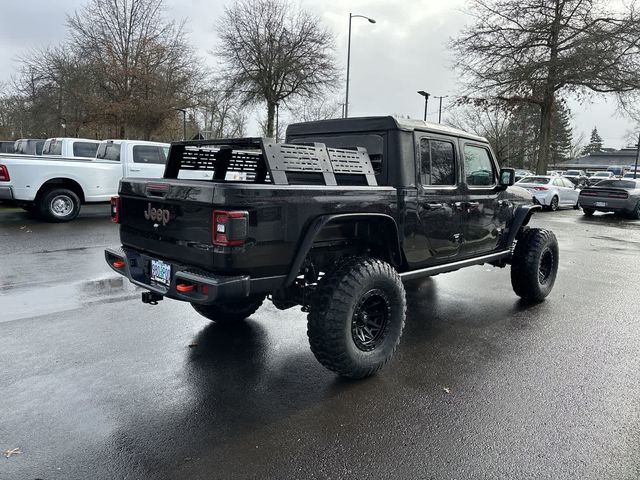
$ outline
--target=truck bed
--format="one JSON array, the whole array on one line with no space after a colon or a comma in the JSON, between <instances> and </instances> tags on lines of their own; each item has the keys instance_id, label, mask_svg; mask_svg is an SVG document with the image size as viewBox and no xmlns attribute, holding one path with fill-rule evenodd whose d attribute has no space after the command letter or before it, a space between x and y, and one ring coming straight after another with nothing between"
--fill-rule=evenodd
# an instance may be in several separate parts
<instances>
[{"instance_id":1,"label":"truck bed","mask_svg":"<svg viewBox=\"0 0 640 480\"><path fill-rule=\"evenodd\" d=\"M224 275L246 274L255 277L285 275L291 264L298 245L313 219L321 215L351 213L382 213L395 217L397 210L397 191L394 187L378 186L276 185L270 184L234 183L177 179L149 180L128 178L121 182L120 193L121 245L163 260L186 264ZM216 209L248 211L248 240L239 246L220 246L212 244L213 226L213 214ZM169 221L146 219L144 214L152 209L167 210ZM328 245L332 239L326 238Z\"/></svg>"}]
</instances>

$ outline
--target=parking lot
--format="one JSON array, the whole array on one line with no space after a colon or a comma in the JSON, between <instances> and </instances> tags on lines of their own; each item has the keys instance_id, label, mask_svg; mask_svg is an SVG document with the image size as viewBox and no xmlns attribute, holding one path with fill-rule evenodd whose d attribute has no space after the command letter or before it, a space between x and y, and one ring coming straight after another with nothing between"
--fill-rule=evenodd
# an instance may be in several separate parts
<instances>
[{"instance_id":1,"label":"parking lot","mask_svg":"<svg viewBox=\"0 0 640 480\"><path fill-rule=\"evenodd\" d=\"M244 324L228 327L210 323L185 304L165 299L156 306L142 305L139 292L114 274L103 261L103 247L118 244L117 226L109 221L108 205L86 206L77 220L67 224L49 224L30 218L20 209L0 208L1 276L0 283L0 343L2 418L0 425L0 451L20 450L8 458L0 458L0 479L172 478L376 478L423 479L510 478L640 479L640 314L640 222L598 213L589 219L574 209L536 214L533 224L554 230L560 243L560 268L555 288L546 302L534 306L520 302L511 289L508 269L480 266L408 284L408 317L402 343L392 363L374 378L355 382L341 380L318 364L307 346L305 314L296 308L280 313L268 302Z\"/></svg>"}]
</instances>

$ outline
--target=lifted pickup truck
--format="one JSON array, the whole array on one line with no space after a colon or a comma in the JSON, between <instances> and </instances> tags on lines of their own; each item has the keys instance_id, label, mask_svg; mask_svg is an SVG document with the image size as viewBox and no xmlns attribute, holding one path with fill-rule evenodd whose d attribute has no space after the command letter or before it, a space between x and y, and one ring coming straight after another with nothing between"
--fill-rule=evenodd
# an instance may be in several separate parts
<instances>
[{"instance_id":1,"label":"lifted pickup truck","mask_svg":"<svg viewBox=\"0 0 640 480\"><path fill-rule=\"evenodd\" d=\"M510 264L514 293L530 301L542 301L553 288L558 266L558 245L553 232L525 226L536 209L530 193L514 185L514 169L499 169L487 140L443 126L388 117L371 117L319 121L288 126L286 144L277 144L269 139L238 139L173 142L163 180L122 179L119 197L112 198L112 217L120 226L121 247L105 249L105 257L111 268L147 290L142 295L143 302L153 304L165 297L189 302L198 313L216 322L238 322L254 313L268 296L278 310L300 305L308 314L308 334L312 352L323 365L342 376L361 378L375 373L390 359L398 344L404 327L406 304L403 281L487 263L500 267ZM189 180L189 173L199 170L212 171L212 180Z\"/></svg>"},{"instance_id":2,"label":"lifted pickup truck","mask_svg":"<svg viewBox=\"0 0 640 480\"><path fill-rule=\"evenodd\" d=\"M46 153L40 156L20 155L0 155L0 199L7 203L15 204L35 213L52 222L65 222L75 219L79 213L82 203L99 202L108 202L117 192L120 179L124 176L143 176L149 178L157 178L162 176L169 144L142 141L120 140L108 140L99 142L66 138L46 140L44 149ZM88 155L92 153L94 158L81 158L77 154Z\"/></svg>"}]
</instances>

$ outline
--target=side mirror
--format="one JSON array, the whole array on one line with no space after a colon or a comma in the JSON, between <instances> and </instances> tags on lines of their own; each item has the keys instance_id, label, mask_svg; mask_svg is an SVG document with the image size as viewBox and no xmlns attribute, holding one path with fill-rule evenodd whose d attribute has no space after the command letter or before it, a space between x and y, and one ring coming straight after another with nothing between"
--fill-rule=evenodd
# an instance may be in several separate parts
<instances>
[{"instance_id":1,"label":"side mirror","mask_svg":"<svg viewBox=\"0 0 640 480\"><path fill-rule=\"evenodd\" d=\"M499 185L505 188L514 185L515 181L515 169L511 168L503 168L500 170L499 181Z\"/></svg>"}]
</instances>

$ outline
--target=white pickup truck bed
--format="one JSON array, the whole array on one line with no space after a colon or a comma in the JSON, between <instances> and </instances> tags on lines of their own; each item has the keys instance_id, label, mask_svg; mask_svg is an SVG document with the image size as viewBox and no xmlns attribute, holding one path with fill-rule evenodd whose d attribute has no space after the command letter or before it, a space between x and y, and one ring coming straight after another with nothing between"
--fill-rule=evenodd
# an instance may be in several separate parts
<instances>
[{"instance_id":1,"label":"white pickup truck bed","mask_svg":"<svg viewBox=\"0 0 640 480\"><path fill-rule=\"evenodd\" d=\"M76 217L82 203L109 201L111 197L117 194L120 179L126 176L133 177L160 178L163 174L169 145L161 143L123 140L103 141L99 146L97 157L93 159L72 158L59 156L40 156L0 154L0 199L35 211L50 221L69 221Z\"/></svg>"}]
</instances>

